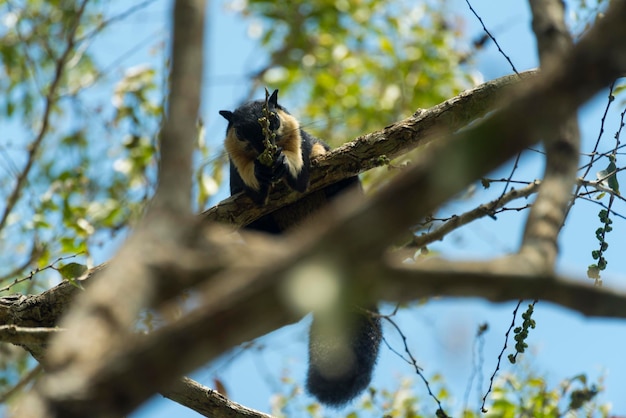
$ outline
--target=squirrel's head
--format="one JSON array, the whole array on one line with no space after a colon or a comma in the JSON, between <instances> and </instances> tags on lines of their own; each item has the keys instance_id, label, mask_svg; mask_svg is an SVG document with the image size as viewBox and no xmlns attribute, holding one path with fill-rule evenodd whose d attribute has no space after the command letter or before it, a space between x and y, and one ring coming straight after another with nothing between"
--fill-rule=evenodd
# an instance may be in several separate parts
<instances>
[{"instance_id":1,"label":"squirrel's head","mask_svg":"<svg viewBox=\"0 0 626 418\"><path fill-rule=\"evenodd\" d=\"M277 132L281 126L281 119L280 115L286 113L285 109L280 106L277 102L278 90L275 90L267 100L268 111L264 113L265 100L258 100L245 103L233 111L223 110L218 112L228 121L227 132L227 138L235 139L240 142L242 146L246 148L250 151L263 152L264 148L263 142L264 138L262 129L262 125L259 119L269 114L269 127L272 132Z\"/></svg>"}]
</instances>

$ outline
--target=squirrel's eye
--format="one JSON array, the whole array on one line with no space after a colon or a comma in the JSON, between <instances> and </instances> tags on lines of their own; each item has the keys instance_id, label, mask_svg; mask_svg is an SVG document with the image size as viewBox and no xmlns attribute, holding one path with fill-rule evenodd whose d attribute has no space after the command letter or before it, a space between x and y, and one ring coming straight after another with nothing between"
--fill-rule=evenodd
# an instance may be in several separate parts
<instances>
[{"instance_id":1,"label":"squirrel's eye","mask_svg":"<svg viewBox=\"0 0 626 418\"><path fill-rule=\"evenodd\" d=\"M235 129L235 136L238 140L242 142L246 142L245 136L240 134L239 130Z\"/></svg>"},{"instance_id":2,"label":"squirrel's eye","mask_svg":"<svg viewBox=\"0 0 626 418\"><path fill-rule=\"evenodd\" d=\"M278 116L275 112L271 112L270 115L270 129L273 131L277 130L279 128L280 124L280 120Z\"/></svg>"}]
</instances>

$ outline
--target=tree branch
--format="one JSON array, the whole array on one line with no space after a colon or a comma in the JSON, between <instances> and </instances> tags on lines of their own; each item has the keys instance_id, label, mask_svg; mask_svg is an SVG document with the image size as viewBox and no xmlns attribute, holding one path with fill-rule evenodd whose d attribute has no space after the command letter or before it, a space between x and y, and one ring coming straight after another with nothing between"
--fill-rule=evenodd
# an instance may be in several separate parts
<instances>
[{"instance_id":1,"label":"tree branch","mask_svg":"<svg viewBox=\"0 0 626 418\"><path fill-rule=\"evenodd\" d=\"M170 90L167 108L168 112L160 139L160 160L158 176L159 182L156 194L148 211L169 210L178 215L191 214L192 172L192 157L196 142L197 134L196 125L200 103L200 93L202 89L204 24L205 3L200 1L176 1L174 9L172 47L172 66L170 78Z\"/></svg>"},{"instance_id":2,"label":"tree branch","mask_svg":"<svg viewBox=\"0 0 626 418\"><path fill-rule=\"evenodd\" d=\"M45 344L52 333L60 329L56 328L44 328L54 326L69 305L79 289L66 281L38 295L14 295L0 298L0 324L12 323L16 325L6 325L0 326L0 340L20 345L30 352L40 364L45 364ZM205 416L216 418L227 417L248 417L269 418L270 416L243 406L228 400L214 390L207 388L192 380L184 377L178 381L172 387L159 391L162 395ZM15 393L28 383L43 369L38 365L33 371L11 390L0 396L4 400ZM37 338L17 340L9 333L11 329L23 330L31 336L34 329ZM93 270L80 282L84 285L88 285L93 275ZM2 333L9 334L8 338L2 338ZM104 265L97 268L102 269Z\"/></svg>"},{"instance_id":3,"label":"tree branch","mask_svg":"<svg viewBox=\"0 0 626 418\"><path fill-rule=\"evenodd\" d=\"M229 400L217 392L209 388L203 386L189 378L183 377L170 388L160 392L163 396L190 408L206 417L217 418L272 418L271 416L243 406Z\"/></svg>"},{"instance_id":4,"label":"tree branch","mask_svg":"<svg viewBox=\"0 0 626 418\"><path fill-rule=\"evenodd\" d=\"M0 328L0 341L7 342L18 345L42 345L46 343L50 336L61 332L62 330L58 328L28 327L18 327L14 325L2 325Z\"/></svg>"},{"instance_id":5,"label":"tree branch","mask_svg":"<svg viewBox=\"0 0 626 418\"><path fill-rule=\"evenodd\" d=\"M175 324L163 328L132 345L127 353L111 359L112 365L124 360L141 370L167 367L172 375L190 369L218 356L226 350L295 320L308 309L296 302L301 286L308 290L300 292L309 296L318 290L319 275L309 274L312 269L335 281L343 291L339 296L353 302L400 295L383 290L387 285L386 276L376 276L376 261L395 236L465 187L540 138L551 131L551 127L562 122L580 105L621 73L626 63L626 46L621 39L625 35L626 2L613 2L606 15L562 61L560 66L542 74L524 90L517 93L507 106L484 122L426 149L411 168L396 178L394 182L367 201L356 204L345 197L329 207L323 215L324 222L311 221L300 230L284 239L292 251L282 259L269 260L264 268L251 271L234 267L207 282L201 307ZM548 297L588 313L584 296L587 291L597 300L607 298L612 310L595 309L597 313L623 315L614 308L625 296L589 286L545 283L529 292L524 290L523 284L534 278L553 278L543 264L528 263L523 257L514 256L498 262L506 270L496 270L503 278L497 285L490 281L487 285L480 285L482 271L475 275L478 285L499 299L541 296L540 290L546 290ZM121 378L112 367L104 367L99 378L108 387ZM468 281L455 289L467 297L473 294L474 282ZM557 299L561 288L570 289L568 299ZM181 359L178 365L163 361L174 357ZM508 286L510 276L513 290L499 292ZM403 301L415 295L402 292ZM436 288L431 295L442 293Z\"/></svg>"},{"instance_id":6,"label":"tree branch","mask_svg":"<svg viewBox=\"0 0 626 418\"><path fill-rule=\"evenodd\" d=\"M626 318L626 292L619 290L596 286L579 280L575 280L550 274L538 274L530 272L523 266L527 261L519 256L510 256L486 262L452 262L441 259L430 259L413 264L393 262L373 273L384 279L378 281L375 292L385 299L400 302L435 296L459 297L476 296L492 302L502 302L523 299L537 299L554 303L590 317Z\"/></svg>"},{"instance_id":7,"label":"tree branch","mask_svg":"<svg viewBox=\"0 0 626 418\"><path fill-rule=\"evenodd\" d=\"M156 257L171 248L187 247L188 240L197 237L198 231L191 228L191 158L195 143L195 122L197 115L201 88L205 2L201 0L178 0L174 5L171 86L167 116L161 139L161 163L159 167L159 183L156 194L144 218L133 235L125 242L119 254L87 291L75 300L69 313L60 324L68 331L51 338L51 346L46 355L48 374L40 380L33 391L21 401L15 416L46 417L118 416L130 411L145 399L145 390L126 385L125 393L115 399L113 392L103 393L92 383L104 358L123 347L140 309L147 306L154 296L159 276Z\"/></svg>"},{"instance_id":8,"label":"tree branch","mask_svg":"<svg viewBox=\"0 0 626 418\"><path fill-rule=\"evenodd\" d=\"M5 392L0 395L0 403L4 404L15 394L20 392L23 388L29 384L35 379L37 378L42 371L42 367L41 364L38 364L21 378L16 384Z\"/></svg>"},{"instance_id":9,"label":"tree branch","mask_svg":"<svg viewBox=\"0 0 626 418\"><path fill-rule=\"evenodd\" d=\"M575 110L562 124L548 131L544 140L546 152L546 167L543 180L535 202L528 216L520 252L528 258L533 258L535 263L542 263L546 269L552 269L558 253L557 239L568 212L568 206L572 198L572 191L576 178L580 144L580 134ZM548 70L557 67L560 61L572 48L573 42L565 24L564 13L564 3L560 0L529 0L533 16L533 29L537 38L542 69Z\"/></svg>"},{"instance_id":10,"label":"tree branch","mask_svg":"<svg viewBox=\"0 0 626 418\"><path fill-rule=\"evenodd\" d=\"M492 201L481 205L460 215L454 216L432 231L418 236L414 236L410 244L411 247L421 248L431 243L442 239L451 232L473 221L492 214L498 209L503 207L507 204L516 199L523 197L527 197L537 192L541 183L540 181L534 181L524 188L518 189L512 189L503 195Z\"/></svg>"},{"instance_id":11,"label":"tree branch","mask_svg":"<svg viewBox=\"0 0 626 418\"><path fill-rule=\"evenodd\" d=\"M315 306L306 305L312 294L321 293L319 276L311 273L322 269L326 278L340 290L332 302L347 303L393 297L406 299L413 296L389 284L386 277L372 275L385 270L380 257L398 234L467 186L546 134L553 132L553 127L566 119L585 101L626 69L626 2L612 2L606 14L555 68L547 70L521 90L510 94L508 105L485 121L428 147L418 158L414 165L369 200L356 203L346 196L325 210L323 223L314 221L274 244L288 250L267 259L261 268L233 266L208 278L202 288L203 299L197 310L147 336L128 335L124 333L129 317L105 316L106 324L97 330L86 327L90 321L80 321L77 336L91 335L87 345L58 339L54 372L40 387L43 397L22 402L29 416L85 416L85 411L103 415L125 414L156 390L167 386L176 377L242 342L256 337L296 319ZM560 283L541 265L528 264L522 257L515 256L499 261L504 270L495 270L491 278L500 273L498 285L483 278L485 263L475 272L466 266L473 281L449 283L459 295L471 296L477 286L489 300L515 299L544 290L546 298L593 312L622 316L621 306L626 306L624 295L595 287ZM128 254L106 275L114 281L152 274L163 266L155 257L148 266L141 263L147 242L136 234L129 246L143 250ZM100 299L78 298L85 312L113 312L108 304L122 296L119 288ZM153 288L130 286L137 298L145 298ZM420 275L408 278L416 294L422 291ZM125 341L110 345L111 335L104 331L112 331ZM87 371L65 367L73 363L86 367ZM111 282L97 289L107 294ZM63 353L61 341L73 343ZM429 292L440 292L433 283ZM347 170L360 169L355 165L347 165ZM602 306L588 307L589 300ZM91 288L85 294L99 294ZM74 328L63 335L77 332ZM529 282L532 292L525 290ZM411 137L411 130L402 134ZM94 352L103 356L94 359Z\"/></svg>"},{"instance_id":12,"label":"tree branch","mask_svg":"<svg viewBox=\"0 0 626 418\"><path fill-rule=\"evenodd\" d=\"M494 110L511 95L513 89L525 80L529 80L537 76L537 71L529 71L516 75L509 75L490 81L426 110L420 108L411 117L393 124L379 131L364 135L329 152L314 161L310 185L307 194L344 179L382 165L414 148L427 144L441 137L452 133ZM203 213L206 221L213 221L240 226L245 225L264 215L302 198L303 194L294 192L285 187L278 186L272 195L267 205L259 206L242 193L224 200Z\"/></svg>"}]
</instances>

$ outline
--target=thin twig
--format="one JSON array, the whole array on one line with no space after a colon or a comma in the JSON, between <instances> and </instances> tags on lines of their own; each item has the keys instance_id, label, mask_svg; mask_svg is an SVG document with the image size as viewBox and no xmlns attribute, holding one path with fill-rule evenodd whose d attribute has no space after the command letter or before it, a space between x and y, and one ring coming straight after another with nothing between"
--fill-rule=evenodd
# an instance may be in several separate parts
<instances>
[{"instance_id":1,"label":"thin twig","mask_svg":"<svg viewBox=\"0 0 626 418\"><path fill-rule=\"evenodd\" d=\"M488 323L483 323L478 326L472 349L472 369L466 389L463 404L463 411L468 411L469 399L475 378L477 381L477 388L480 395L482 383L482 369L484 361L484 350L485 334L489 328Z\"/></svg>"},{"instance_id":2,"label":"thin twig","mask_svg":"<svg viewBox=\"0 0 626 418\"><path fill-rule=\"evenodd\" d=\"M529 196L537 191L540 185L540 181L536 181L521 189L513 189L504 195L486 204L482 204L475 208L458 216L454 216L442 225L433 231L419 236L415 236L409 246L421 248L431 243L442 239L452 231L457 229L473 221L486 216L492 216L497 209L501 208L508 203L515 199Z\"/></svg>"},{"instance_id":3,"label":"thin twig","mask_svg":"<svg viewBox=\"0 0 626 418\"><path fill-rule=\"evenodd\" d=\"M0 277L0 283L10 279L18 275L24 270L40 256L40 248L35 244L32 248L28 257L22 264L17 266L7 273ZM0 292L2 291L0 288Z\"/></svg>"},{"instance_id":4,"label":"thin twig","mask_svg":"<svg viewBox=\"0 0 626 418\"><path fill-rule=\"evenodd\" d=\"M405 335L400 328L391 317L391 315L379 315L383 318L389 322L396 330L402 339L405 351L409 357L409 361L400 355L401 358L411 364L415 370L416 373L421 379L424 383L428 393L430 397L434 399L438 406L437 417L447 417L440 401L435 394L431 390L430 384L426 378L423 374L420 367L417 363L416 359L412 354L408 346L407 339ZM398 352L392 349L396 353Z\"/></svg>"},{"instance_id":5,"label":"thin twig","mask_svg":"<svg viewBox=\"0 0 626 418\"><path fill-rule=\"evenodd\" d=\"M98 34L103 30L109 27L113 23L117 21L123 20L127 18L138 11L145 8L157 0L144 0L144 1L131 7L120 13L102 21L95 29L84 35L76 40L77 44L81 43L94 37Z\"/></svg>"},{"instance_id":6,"label":"thin twig","mask_svg":"<svg viewBox=\"0 0 626 418\"><path fill-rule=\"evenodd\" d=\"M465 0L470 10L479 21L481 25L483 30L489 38L493 41L497 48L499 52L507 61L510 65L513 71L519 76L519 73L510 58L503 50L500 46L496 39L490 32L487 28L479 14L475 10L471 4L469 0ZM502 192L499 198L503 198L507 191L508 186L511 181L513 176L517 169L522 154L523 153L519 152L516 157L512 168Z\"/></svg>"},{"instance_id":7,"label":"thin twig","mask_svg":"<svg viewBox=\"0 0 626 418\"><path fill-rule=\"evenodd\" d=\"M14 281L8 285L2 288L0 288L0 292L4 292L10 290L14 286L20 283L30 280L37 274L43 271L50 269L55 269L54 264L67 259L73 258L83 253L81 252L75 254L58 258L50 264L42 268L37 267L33 270L26 276L19 278L14 279Z\"/></svg>"},{"instance_id":8,"label":"thin twig","mask_svg":"<svg viewBox=\"0 0 626 418\"><path fill-rule=\"evenodd\" d=\"M479 21L484 31L491 40L493 41L501 55L505 58L511 67L514 72L519 75L518 71L507 54L503 51L496 39L490 32L486 27L482 19L474 9L471 4L469 0L465 0L470 10Z\"/></svg>"},{"instance_id":9,"label":"thin twig","mask_svg":"<svg viewBox=\"0 0 626 418\"><path fill-rule=\"evenodd\" d=\"M494 381L500 368L501 360L506 350L508 343L509 334L513 329L515 325L516 316L519 308L523 300L521 298L513 311L513 317L510 325L505 334L505 338L503 347L498 356L497 359L496 367L490 378L489 386L487 391L484 395L482 399L481 412L485 413L489 412L485 408L485 404L488 396L492 390Z\"/></svg>"},{"instance_id":10,"label":"thin twig","mask_svg":"<svg viewBox=\"0 0 626 418\"><path fill-rule=\"evenodd\" d=\"M65 330L60 328L40 327L19 327L15 325L0 325L0 341L20 345L42 345L46 344L51 336Z\"/></svg>"},{"instance_id":11,"label":"thin twig","mask_svg":"<svg viewBox=\"0 0 626 418\"><path fill-rule=\"evenodd\" d=\"M0 404L4 404L8 400L15 394L17 393L34 380L43 370L43 366L39 363L18 381L19 382L9 389L0 395Z\"/></svg>"}]
</instances>

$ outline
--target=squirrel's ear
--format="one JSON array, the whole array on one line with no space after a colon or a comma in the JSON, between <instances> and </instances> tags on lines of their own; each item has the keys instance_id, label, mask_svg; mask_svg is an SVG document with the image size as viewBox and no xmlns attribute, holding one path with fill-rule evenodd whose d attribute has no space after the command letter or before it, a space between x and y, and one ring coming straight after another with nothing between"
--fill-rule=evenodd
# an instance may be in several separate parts
<instances>
[{"instance_id":1,"label":"squirrel's ear","mask_svg":"<svg viewBox=\"0 0 626 418\"><path fill-rule=\"evenodd\" d=\"M220 113L219 114L224 117L227 121L232 122L233 116L233 112L226 110L222 110L218 112Z\"/></svg>"},{"instance_id":2,"label":"squirrel's ear","mask_svg":"<svg viewBox=\"0 0 626 418\"><path fill-rule=\"evenodd\" d=\"M268 101L268 103L274 107L277 107L277 103L278 89L276 89L271 95Z\"/></svg>"}]
</instances>

